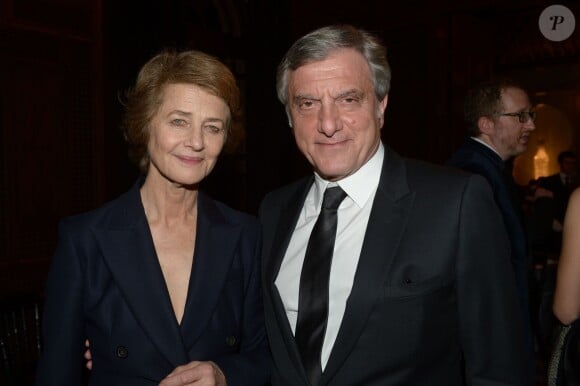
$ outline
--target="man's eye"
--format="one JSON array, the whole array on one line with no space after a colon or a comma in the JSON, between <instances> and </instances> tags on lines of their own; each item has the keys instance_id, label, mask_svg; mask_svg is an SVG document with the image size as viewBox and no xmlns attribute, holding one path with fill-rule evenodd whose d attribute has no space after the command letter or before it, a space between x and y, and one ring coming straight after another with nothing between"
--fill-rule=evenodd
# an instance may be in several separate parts
<instances>
[{"instance_id":1,"label":"man's eye","mask_svg":"<svg viewBox=\"0 0 580 386\"><path fill-rule=\"evenodd\" d=\"M348 104L352 104L359 103L359 98L351 96L347 97L344 97L342 100L343 103Z\"/></svg>"},{"instance_id":2,"label":"man's eye","mask_svg":"<svg viewBox=\"0 0 580 386\"><path fill-rule=\"evenodd\" d=\"M300 108L309 108L313 106L313 102L311 101L303 101L299 104Z\"/></svg>"}]
</instances>

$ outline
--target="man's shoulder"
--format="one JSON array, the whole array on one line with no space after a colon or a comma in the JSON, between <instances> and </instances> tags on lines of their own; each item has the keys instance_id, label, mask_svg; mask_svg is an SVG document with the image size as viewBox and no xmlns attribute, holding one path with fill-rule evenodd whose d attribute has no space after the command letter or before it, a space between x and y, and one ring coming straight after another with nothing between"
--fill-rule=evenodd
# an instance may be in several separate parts
<instances>
[{"instance_id":1,"label":"man's shoulder","mask_svg":"<svg viewBox=\"0 0 580 386\"><path fill-rule=\"evenodd\" d=\"M450 204L454 205L462 200L467 191L491 196L491 191L489 183L484 176L444 165L435 164L413 159L403 159L406 171L406 182L409 192L413 192L422 204L430 207L434 205L438 206Z\"/></svg>"},{"instance_id":2,"label":"man's shoulder","mask_svg":"<svg viewBox=\"0 0 580 386\"><path fill-rule=\"evenodd\" d=\"M558 181L562 180L560 178L560 174L558 173L550 175L541 177L538 178L538 181L554 181L554 180Z\"/></svg>"},{"instance_id":3,"label":"man's shoulder","mask_svg":"<svg viewBox=\"0 0 580 386\"><path fill-rule=\"evenodd\" d=\"M467 172L481 175L490 180L497 179L500 174L503 161L490 149L474 140L468 140L458 148L446 162L445 165L453 168L457 168Z\"/></svg>"},{"instance_id":4,"label":"man's shoulder","mask_svg":"<svg viewBox=\"0 0 580 386\"><path fill-rule=\"evenodd\" d=\"M312 184L314 176L310 175L301 178L295 181L275 189L266 194L261 203L260 208L269 207L275 205L283 205L288 204L291 199L300 194L304 194L307 187Z\"/></svg>"},{"instance_id":5,"label":"man's shoulder","mask_svg":"<svg viewBox=\"0 0 580 386\"><path fill-rule=\"evenodd\" d=\"M457 168L446 165L441 165L427 162L420 160L404 158L403 160L407 170L407 178L410 185L415 186L427 185L431 187L435 186L439 186L443 189L447 189L456 184L464 185L473 173Z\"/></svg>"},{"instance_id":6,"label":"man's shoulder","mask_svg":"<svg viewBox=\"0 0 580 386\"><path fill-rule=\"evenodd\" d=\"M488 165L493 164L494 158L498 158L496 161L500 162L499 156L496 155L493 151L482 144L472 139L468 139L464 143L460 145L446 162L446 165L456 167L463 168L467 165L473 164Z\"/></svg>"},{"instance_id":7,"label":"man's shoulder","mask_svg":"<svg viewBox=\"0 0 580 386\"><path fill-rule=\"evenodd\" d=\"M562 183L561 182L560 174L558 173L547 176L541 177L538 178L537 182L540 187L548 188L552 188L553 190L554 185L558 185Z\"/></svg>"}]
</instances>

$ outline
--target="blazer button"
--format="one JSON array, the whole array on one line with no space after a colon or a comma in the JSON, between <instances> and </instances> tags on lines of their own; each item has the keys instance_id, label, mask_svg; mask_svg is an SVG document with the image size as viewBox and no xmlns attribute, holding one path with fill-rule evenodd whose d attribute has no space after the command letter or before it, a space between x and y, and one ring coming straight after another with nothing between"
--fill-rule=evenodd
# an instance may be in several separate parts
<instances>
[{"instance_id":1,"label":"blazer button","mask_svg":"<svg viewBox=\"0 0 580 386\"><path fill-rule=\"evenodd\" d=\"M128 350L126 347L122 346L118 346L116 350L116 354L118 358L123 359L127 358L128 356Z\"/></svg>"},{"instance_id":2,"label":"blazer button","mask_svg":"<svg viewBox=\"0 0 580 386\"><path fill-rule=\"evenodd\" d=\"M233 347L236 343L236 338L233 336L227 336L226 339L226 344L231 347Z\"/></svg>"}]
</instances>

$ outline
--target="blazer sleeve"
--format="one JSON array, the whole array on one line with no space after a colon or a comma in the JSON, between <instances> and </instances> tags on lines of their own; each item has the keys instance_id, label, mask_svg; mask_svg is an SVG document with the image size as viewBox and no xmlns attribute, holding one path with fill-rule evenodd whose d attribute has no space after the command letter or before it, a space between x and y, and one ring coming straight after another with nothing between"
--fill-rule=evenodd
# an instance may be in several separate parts
<instances>
[{"instance_id":1,"label":"blazer sleeve","mask_svg":"<svg viewBox=\"0 0 580 386\"><path fill-rule=\"evenodd\" d=\"M459 251L456 268L457 278L458 316L466 369L467 384L475 386L527 385L527 358L523 335L523 321L516 291L514 274L510 264L510 248L505 229L488 184L479 176L471 176L463 193L459 226Z\"/></svg>"},{"instance_id":2,"label":"blazer sleeve","mask_svg":"<svg viewBox=\"0 0 580 386\"><path fill-rule=\"evenodd\" d=\"M59 238L46 283L46 297L43 314L42 330L43 336L43 349L40 357L37 371L36 384L44 386L78 386L82 384L83 355L85 334L84 330L83 295L83 272L75 246L72 239L69 225L65 219L59 225Z\"/></svg>"},{"instance_id":3,"label":"blazer sleeve","mask_svg":"<svg viewBox=\"0 0 580 386\"><path fill-rule=\"evenodd\" d=\"M270 380L270 353L267 340L264 322L264 315L262 295L260 253L261 255L261 234L258 224L255 228L251 227L243 237L242 254L246 255L246 264L247 270L245 275L246 279L244 287L243 319L240 348L237 353L225 356L215 360L216 363L225 374L228 386L265 385Z\"/></svg>"}]
</instances>

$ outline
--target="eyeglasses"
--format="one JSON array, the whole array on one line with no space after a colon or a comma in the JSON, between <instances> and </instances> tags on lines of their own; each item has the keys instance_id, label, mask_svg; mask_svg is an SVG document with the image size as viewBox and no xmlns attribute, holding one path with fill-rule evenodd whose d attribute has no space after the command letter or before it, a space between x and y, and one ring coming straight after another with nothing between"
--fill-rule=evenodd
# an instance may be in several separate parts
<instances>
[{"instance_id":1,"label":"eyeglasses","mask_svg":"<svg viewBox=\"0 0 580 386\"><path fill-rule=\"evenodd\" d=\"M531 118L532 122L536 120L537 112L535 111L521 111L523 112L505 113L497 113L493 115L496 116L506 116L517 117L520 123L526 123Z\"/></svg>"}]
</instances>

